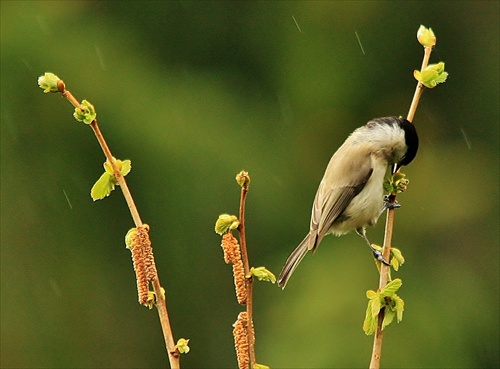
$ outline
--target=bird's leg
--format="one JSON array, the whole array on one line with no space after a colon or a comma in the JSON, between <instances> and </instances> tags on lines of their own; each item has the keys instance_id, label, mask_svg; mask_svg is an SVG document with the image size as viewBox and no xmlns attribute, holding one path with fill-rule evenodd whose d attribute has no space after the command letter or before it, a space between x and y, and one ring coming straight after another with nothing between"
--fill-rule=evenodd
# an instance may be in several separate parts
<instances>
[{"instance_id":1,"label":"bird's leg","mask_svg":"<svg viewBox=\"0 0 500 369\"><path fill-rule=\"evenodd\" d=\"M390 201L389 195L385 195L383 200L384 202L383 206L381 210L381 213L388 209L396 209L401 207L401 205L395 200L394 202Z\"/></svg>"},{"instance_id":2,"label":"bird's leg","mask_svg":"<svg viewBox=\"0 0 500 369\"><path fill-rule=\"evenodd\" d=\"M371 243L367 238L365 228L359 228L355 230L366 242L372 252L372 253L376 260L377 260L388 266L390 266L389 262L386 261L383 257L381 251L378 250L373 247Z\"/></svg>"}]
</instances>

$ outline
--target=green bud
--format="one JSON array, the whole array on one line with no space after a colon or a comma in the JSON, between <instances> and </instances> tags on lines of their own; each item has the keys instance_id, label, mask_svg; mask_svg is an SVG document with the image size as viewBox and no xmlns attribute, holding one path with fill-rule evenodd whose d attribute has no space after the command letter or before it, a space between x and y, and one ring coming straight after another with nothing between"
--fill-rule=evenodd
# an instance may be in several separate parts
<instances>
[{"instance_id":1,"label":"green bud","mask_svg":"<svg viewBox=\"0 0 500 369\"><path fill-rule=\"evenodd\" d=\"M433 32L431 28L426 28L425 26L421 25L418 30L417 33L417 38L420 44L425 47L434 47L436 44L436 37Z\"/></svg>"},{"instance_id":2,"label":"green bud","mask_svg":"<svg viewBox=\"0 0 500 369\"><path fill-rule=\"evenodd\" d=\"M188 345L189 341L189 339L186 339L182 338L178 340L176 346L175 346L179 353L184 354L182 353L187 354L190 350L190 349Z\"/></svg>"},{"instance_id":3,"label":"green bud","mask_svg":"<svg viewBox=\"0 0 500 369\"><path fill-rule=\"evenodd\" d=\"M144 305L148 307L151 310L156 302L156 295L154 291L148 291L148 294L146 302Z\"/></svg>"},{"instance_id":4,"label":"green bud","mask_svg":"<svg viewBox=\"0 0 500 369\"><path fill-rule=\"evenodd\" d=\"M231 230L235 229L239 226L239 222L237 217L233 215L225 214L221 214L216 222L215 227L215 232L221 235L225 233L229 230Z\"/></svg>"},{"instance_id":5,"label":"green bud","mask_svg":"<svg viewBox=\"0 0 500 369\"><path fill-rule=\"evenodd\" d=\"M434 88L437 84L444 83L448 77L448 73L444 71L445 64L444 62L440 62L436 64L429 64L422 72L415 70L414 73L414 78L428 88Z\"/></svg>"},{"instance_id":6,"label":"green bud","mask_svg":"<svg viewBox=\"0 0 500 369\"><path fill-rule=\"evenodd\" d=\"M389 178L384 181L384 190L393 195L395 195L406 191L409 183L409 180L404 177L406 177L405 173L397 172L394 174Z\"/></svg>"},{"instance_id":7,"label":"green bud","mask_svg":"<svg viewBox=\"0 0 500 369\"><path fill-rule=\"evenodd\" d=\"M241 186L239 187L248 187L250 183L250 178L249 173L245 171L241 171L241 172L237 174L236 178L236 182Z\"/></svg>"},{"instance_id":8,"label":"green bud","mask_svg":"<svg viewBox=\"0 0 500 369\"><path fill-rule=\"evenodd\" d=\"M38 84L40 88L44 89L44 93L55 92L59 92L58 82L60 81L60 78L55 75L56 74L50 73L45 73L44 75L39 77L38 80Z\"/></svg>"},{"instance_id":9,"label":"green bud","mask_svg":"<svg viewBox=\"0 0 500 369\"><path fill-rule=\"evenodd\" d=\"M275 275L264 267L259 267L255 268L253 266L250 270L250 274L251 276L255 276L258 280L263 281L270 282L274 284L276 282L276 278Z\"/></svg>"},{"instance_id":10,"label":"green bud","mask_svg":"<svg viewBox=\"0 0 500 369\"><path fill-rule=\"evenodd\" d=\"M75 108L75 111L73 115L77 121L83 122L86 124L91 124L94 119L96 118L96 114L94 106L86 100L83 100L81 104L82 108Z\"/></svg>"}]
</instances>

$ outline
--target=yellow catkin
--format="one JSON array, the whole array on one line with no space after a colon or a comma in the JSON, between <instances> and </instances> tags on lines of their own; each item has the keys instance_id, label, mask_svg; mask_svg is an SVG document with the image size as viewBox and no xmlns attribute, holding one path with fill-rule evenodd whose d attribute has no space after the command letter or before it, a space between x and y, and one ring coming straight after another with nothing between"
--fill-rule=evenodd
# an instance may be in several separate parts
<instances>
[{"instance_id":1,"label":"yellow catkin","mask_svg":"<svg viewBox=\"0 0 500 369\"><path fill-rule=\"evenodd\" d=\"M228 232L222 236L222 241L221 246L224 252L224 261L228 264L235 264L236 260L241 259L241 256L239 244L236 238L231 234L233 233Z\"/></svg>"},{"instance_id":2,"label":"yellow catkin","mask_svg":"<svg viewBox=\"0 0 500 369\"><path fill-rule=\"evenodd\" d=\"M247 331L248 323L248 319L247 312L240 312L238 316L237 320L233 325L233 333L238 364L238 369L249 369L249 349Z\"/></svg>"},{"instance_id":3,"label":"yellow catkin","mask_svg":"<svg viewBox=\"0 0 500 369\"><path fill-rule=\"evenodd\" d=\"M237 263L233 264L233 272L234 280L236 295L238 303L243 305L246 304L247 298L246 285L246 281L243 264L241 258Z\"/></svg>"},{"instance_id":4,"label":"yellow catkin","mask_svg":"<svg viewBox=\"0 0 500 369\"><path fill-rule=\"evenodd\" d=\"M151 242L149 236L149 225L145 225L137 228L137 236L142 247L143 251L143 255L146 272L147 281L153 281L157 277L157 272L154 260L153 250L151 246Z\"/></svg>"},{"instance_id":5,"label":"yellow catkin","mask_svg":"<svg viewBox=\"0 0 500 369\"><path fill-rule=\"evenodd\" d=\"M149 288L148 283L143 256L143 251L140 246L136 246L131 248L134 269L135 271L137 284L138 296L138 300L140 304L146 304L147 302ZM134 245L134 242L131 244Z\"/></svg>"},{"instance_id":6,"label":"yellow catkin","mask_svg":"<svg viewBox=\"0 0 500 369\"><path fill-rule=\"evenodd\" d=\"M246 294L246 282L243 264L241 256L240 246L236 238L232 235L233 234L229 232L223 235L221 245L223 249L224 253L224 259L227 264L233 264L233 272L236 295L238 303L242 304L246 304L247 295Z\"/></svg>"}]
</instances>

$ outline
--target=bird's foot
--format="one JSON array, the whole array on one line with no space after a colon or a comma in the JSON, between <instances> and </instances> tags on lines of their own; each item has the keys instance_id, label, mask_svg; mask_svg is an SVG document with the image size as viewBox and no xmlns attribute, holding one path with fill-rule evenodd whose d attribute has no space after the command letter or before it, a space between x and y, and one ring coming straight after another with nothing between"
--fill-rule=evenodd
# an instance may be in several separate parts
<instances>
[{"instance_id":1,"label":"bird's foot","mask_svg":"<svg viewBox=\"0 0 500 369\"><path fill-rule=\"evenodd\" d=\"M374 258L379 261L388 266L390 266L390 263L384 259L383 255L382 255L381 251L378 250L372 247L371 247Z\"/></svg>"},{"instance_id":2,"label":"bird's foot","mask_svg":"<svg viewBox=\"0 0 500 369\"><path fill-rule=\"evenodd\" d=\"M396 209L401 207L401 205L396 201L398 200L390 201L389 195L385 195L384 198L384 204L382 210L383 211L385 211L387 209Z\"/></svg>"}]
</instances>

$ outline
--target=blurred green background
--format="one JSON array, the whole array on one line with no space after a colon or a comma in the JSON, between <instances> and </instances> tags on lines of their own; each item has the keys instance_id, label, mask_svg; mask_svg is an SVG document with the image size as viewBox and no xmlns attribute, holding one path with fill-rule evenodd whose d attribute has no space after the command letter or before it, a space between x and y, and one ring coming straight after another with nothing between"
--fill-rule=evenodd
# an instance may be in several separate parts
<instances>
[{"instance_id":1,"label":"blurred green background","mask_svg":"<svg viewBox=\"0 0 500 369\"><path fill-rule=\"evenodd\" d=\"M404 207L397 212L394 245L402 249L407 261L396 275L405 282L399 293L406 303L403 322L387 328L382 355L382 367L413 368L499 367L499 1L178 2L146 1L1 1L1 366L7 368L141 368L166 367L166 356L157 313L138 305L130 255L123 238L133 224L120 190L103 201L91 202L90 189L102 172L103 155L90 129L72 118L72 106L56 94L43 95L36 78L48 70L60 76L79 100L88 99L95 105L102 130L116 158L132 159L133 171L126 177L144 221L149 224L159 272L165 290L175 337L190 338L191 353L182 357L182 368L236 368L231 325L242 308L235 302L231 267L224 264L214 224L220 212L238 213L239 189L233 178L241 169L249 170L252 180L247 206L247 236L252 266L266 266L278 274L287 256L307 232L312 200L329 158L350 132L375 116L406 115L414 90L413 70L420 67L423 52L415 37L420 23L433 28L439 39L430 61L445 61L450 81L424 93L415 121L422 142L417 158L405 171L411 181L409 191L398 198ZM315 256L308 255L284 291L271 284L256 283L254 295L257 361L275 368L337 368L368 367L373 339L361 331L367 302L364 291L378 287L377 271L363 241L353 234L340 238L326 237ZM372 242L382 243L383 219L368 233Z\"/></svg>"}]
</instances>

